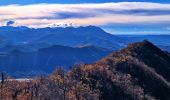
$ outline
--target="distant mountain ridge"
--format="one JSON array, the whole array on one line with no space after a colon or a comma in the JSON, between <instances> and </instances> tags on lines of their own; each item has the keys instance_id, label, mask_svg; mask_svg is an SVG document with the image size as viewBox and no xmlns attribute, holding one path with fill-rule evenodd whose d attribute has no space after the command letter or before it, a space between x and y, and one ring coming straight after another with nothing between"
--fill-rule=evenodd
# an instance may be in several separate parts
<instances>
[{"instance_id":1,"label":"distant mountain ridge","mask_svg":"<svg viewBox=\"0 0 170 100\"><path fill-rule=\"evenodd\" d=\"M7 41L6 44L18 45L19 44L37 44L42 43L49 44L49 46L56 45L60 45L72 47L86 46L91 45L109 49L116 50L122 48L123 44L122 42L123 42L119 37L115 36L104 31L100 28L95 26L91 26L81 27L83 26L77 27L64 27L49 28L51 27L43 28L37 28L37 29L25 27L15 27L7 26L5 27L0 27L0 36L3 36L6 41Z\"/></svg>"},{"instance_id":2,"label":"distant mountain ridge","mask_svg":"<svg viewBox=\"0 0 170 100\"><path fill-rule=\"evenodd\" d=\"M37 50L44 47L43 45L39 46L41 44L45 44L45 47L47 47L55 45L59 45L73 47L91 46L95 46L104 48L112 50L119 50L125 47L130 43L141 41L146 39L150 41L164 50L170 51L170 43L169 38L170 40L170 35L117 35L111 34L106 32L100 28L95 26L82 26L74 27L70 26L66 27L57 27L35 28L30 28L23 26L17 27L7 26L3 26L5 27L0 27L0 48L6 46L6 45L21 46L27 47L28 45L35 50ZM37 49L36 47L37 44Z\"/></svg>"},{"instance_id":3,"label":"distant mountain ridge","mask_svg":"<svg viewBox=\"0 0 170 100\"><path fill-rule=\"evenodd\" d=\"M109 54L112 51L98 47L91 46L89 47L74 48L70 47L55 45L52 46L43 48L42 48L37 51L23 51L25 50L20 51L20 49L14 48L15 49L10 49L10 46L8 52L6 47L4 50L0 49L0 70L6 72L12 76L19 77L26 77L38 75L43 74L41 73L47 74L51 72L57 68L57 67L61 67L65 69L65 70L69 70L71 66L77 63L91 63L95 62Z\"/></svg>"}]
</instances>

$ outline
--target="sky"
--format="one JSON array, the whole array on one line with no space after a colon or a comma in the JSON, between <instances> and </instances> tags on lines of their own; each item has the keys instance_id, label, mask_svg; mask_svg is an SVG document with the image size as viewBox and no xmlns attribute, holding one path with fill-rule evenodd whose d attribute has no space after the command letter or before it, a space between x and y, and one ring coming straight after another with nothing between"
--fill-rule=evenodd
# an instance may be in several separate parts
<instances>
[{"instance_id":1,"label":"sky","mask_svg":"<svg viewBox=\"0 0 170 100\"><path fill-rule=\"evenodd\" d=\"M69 24L77 26L82 26L93 25L98 26L110 33L115 34L170 34L170 0L113 0L0 0L0 26L10 25L13 26L19 26L40 27L44 27L55 24Z\"/></svg>"}]
</instances>

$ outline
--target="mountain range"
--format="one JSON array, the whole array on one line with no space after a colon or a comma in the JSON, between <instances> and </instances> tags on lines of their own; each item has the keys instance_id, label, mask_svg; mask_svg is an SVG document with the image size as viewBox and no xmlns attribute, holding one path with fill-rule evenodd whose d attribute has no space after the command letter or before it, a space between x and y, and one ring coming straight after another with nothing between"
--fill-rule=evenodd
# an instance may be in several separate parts
<instances>
[{"instance_id":1,"label":"mountain range","mask_svg":"<svg viewBox=\"0 0 170 100\"><path fill-rule=\"evenodd\" d=\"M21 51L17 49L9 49L8 52L1 52L0 55L0 70L4 71L12 76L19 77L23 76L23 77L27 76L28 77L43 74L47 74L51 72L57 68L57 67L61 67L65 69L65 70L69 70L71 67L73 65L77 63L91 63L96 61L104 57L110 53L112 51L98 47L89 46L76 48L69 47L63 46L55 45L49 47L40 49L37 51L28 52L24 51ZM0 51L4 51L8 49L6 47L5 50L3 50L1 49ZM10 48L9 45L8 48Z\"/></svg>"},{"instance_id":2,"label":"mountain range","mask_svg":"<svg viewBox=\"0 0 170 100\"><path fill-rule=\"evenodd\" d=\"M4 71L11 74L13 76L19 77L22 76L32 76L36 74L44 74L49 73L54 70L57 66L64 67L67 71L73 64L82 63L93 63L106 56L111 52L119 50L126 47L130 43L141 41L145 39L150 41L160 48L165 51L170 51L170 35L114 35L106 32L100 28L95 26L88 26L70 27L72 26L64 27L58 27L34 28L30 28L23 26L16 27L8 26L0 27L0 70Z\"/></svg>"},{"instance_id":3,"label":"mountain range","mask_svg":"<svg viewBox=\"0 0 170 100\"><path fill-rule=\"evenodd\" d=\"M64 27L49 28L51 27L43 28L37 28L37 29L25 27L15 27L8 26L4 27L0 27L0 40L2 41L0 45L9 44L15 45L26 44L40 44L44 43L49 45L50 46L55 45L59 45L72 47L91 46L96 46L104 48L116 50L121 48L123 45L122 40L118 37L110 34L102 30L101 28L93 26L79 27Z\"/></svg>"},{"instance_id":4,"label":"mountain range","mask_svg":"<svg viewBox=\"0 0 170 100\"><path fill-rule=\"evenodd\" d=\"M100 28L95 26L84 26L74 27L70 26L66 27L56 27L36 28L30 28L23 26L16 27L8 26L2 26L4 27L0 27L0 47L2 48L5 46L10 45L34 50L38 50L38 49L47 47L55 45L67 46L72 47L91 46L95 46L104 48L112 50L119 50L125 47L130 43L141 41L145 39L149 40L150 41L159 47L165 50L170 50L170 43L169 38L170 40L170 35L117 35L111 34L106 32Z\"/></svg>"}]
</instances>

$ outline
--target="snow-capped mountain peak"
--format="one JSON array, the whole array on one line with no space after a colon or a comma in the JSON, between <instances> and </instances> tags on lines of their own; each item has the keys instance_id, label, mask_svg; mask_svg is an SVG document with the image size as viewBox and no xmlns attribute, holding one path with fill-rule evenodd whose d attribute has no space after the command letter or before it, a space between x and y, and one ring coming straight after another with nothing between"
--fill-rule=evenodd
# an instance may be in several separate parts
<instances>
[{"instance_id":1,"label":"snow-capped mountain peak","mask_svg":"<svg viewBox=\"0 0 170 100\"><path fill-rule=\"evenodd\" d=\"M65 27L63 28L68 27L77 27L81 26L76 24L70 23L55 23L51 24L41 25L36 26L38 25L32 25L28 27L35 28L44 28L48 27L52 28L61 27Z\"/></svg>"}]
</instances>

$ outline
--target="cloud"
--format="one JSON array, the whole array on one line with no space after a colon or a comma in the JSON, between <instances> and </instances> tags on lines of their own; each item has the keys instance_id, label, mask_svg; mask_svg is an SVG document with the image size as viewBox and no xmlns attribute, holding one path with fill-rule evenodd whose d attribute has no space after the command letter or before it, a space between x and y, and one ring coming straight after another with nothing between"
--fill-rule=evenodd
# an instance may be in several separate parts
<instances>
[{"instance_id":1,"label":"cloud","mask_svg":"<svg viewBox=\"0 0 170 100\"><path fill-rule=\"evenodd\" d=\"M145 23L150 24L155 24L170 23L170 4L153 3L147 2L121 2L117 3L103 3L99 4L95 3L91 4L43 4L23 5L16 5L0 6L0 22L3 23L7 21L8 20L15 20L17 23L14 25L21 25L34 26L57 23L72 23L80 25L104 25L117 23L122 24L141 24Z\"/></svg>"},{"instance_id":2,"label":"cloud","mask_svg":"<svg viewBox=\"0 0 170 100\"><path fill-rule=\"evenodd\" d=\"M8 21L6 22L6 26L10 26L16 23L14 22L16 21L9 20L11 21Z\"/></svg>"},{"instance_id":3,"label":"cloud","mask_svg":"<svg viewBox=\"0 0 170 100\"><path fill-rule=\"evenodd\" d=\"M170 27L167 27L167 30L170 31Z\"/></svg>"}]
</instances>

